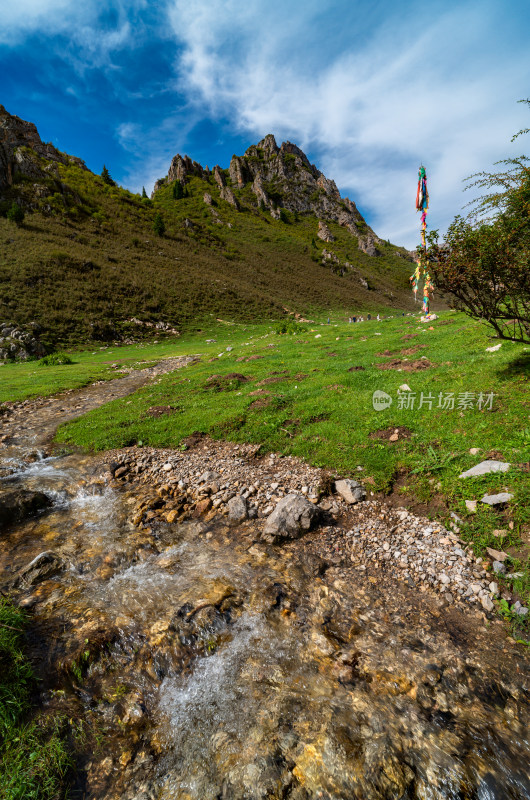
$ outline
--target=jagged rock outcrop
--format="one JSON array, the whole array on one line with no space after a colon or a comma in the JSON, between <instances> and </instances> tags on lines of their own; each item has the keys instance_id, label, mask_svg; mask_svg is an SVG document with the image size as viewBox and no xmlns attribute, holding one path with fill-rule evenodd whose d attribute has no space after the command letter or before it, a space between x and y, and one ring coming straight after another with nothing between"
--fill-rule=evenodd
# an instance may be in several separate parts
<instances>
[{"instance_id":1,"label":"jagged rock outcrop","mask_svg":"<svg viewBox=\"0 0 530 800\"><path fill-rule=\"evenodd\" d=\"M220 197L238 210L240 205L234 192L249 185L256 199L256 206L268 211L273 218L279 219L282 207L294 214L312 214L320 218L318 237L330 243L334 239L325 222L333 221L345 228L357 238L359 248L369 255L377 255L378 238L366 223L353 201L348 198L342 198L334 181L329 179L312 164L298 146L288 141L278 145L273 134L268 134L256 145L251 145L243 156L233 155L227 175L219 166L215 166L211 173L218 187ZM186 156L177 155L173 158L167 177L155 185L155 192L162 185L178 180L184 183L192 176L207 178L210 173Z\"/></svg>"},{"instance_id":2,"label":"jagged rock outcrop","mask_svg":"<svg viewBox=\"0 0 530 800\"><path fill-rule=\"evenodd\" d=\"M226 180L222 170L217 164L213 169L212 173L220 191L220 197L227 202L237 210L239 210L239 204L231 189L226 184Z\"/></svg>"},{"instance_id":3,"label":"jagged rock outcrop","mask_svg":"<svg viewBox=\"0 0 530 800\"><path fill-rule=\"evenodd\" d=\"M247 168L244 159L234 155L231 160L229 171L230 179L233 185L239 188L241 188L251 180L251 175Z\"/></svg>"},{"instance_id":4,"label":"jagged rock outcrop","mask_svg":"<svg viewBox=\"0 0 530 800\"><path fill-rule=\"evenodd\" d=\"M327 242L331 242L335 240L335 237L331 233L328 226L322 221L319 221L318 226L317 237L322 240Z\"/></svg>"},{"instance_id":5,"label":"jagged rock outcrop","mask_svg":"<svg viewBox=\"0 0 530 800\"><path fill-rule=\"evenodd\" d=\"M80 159L60 152L51 143L43 143L35 125L7 112L3 105L0 105L0 191L13 185L18 174L37 182L54 170L54 163L75 164L87 170L85 163ZM45 164L40 160L45 159L52 163Z\"/></svg>"},{"instance_id":6,"label":"jagged rock outcrop","mask_svg":"<svg viewBox=\"0 0 530 800\"><path fill-rule=\"evenodd\" d=\"M167 178L167 182L170 183L177 180L184 184L189 176L193 175L201 178L205 177L206 173L205 169L197 162L191 160L187 155L183 157L178 154L173 159L171 163Z\"/></svg>"},{"instance_id":7,"label":"jagged rock outcrop","mask_svg":"<svg viewBox=\"0 0 530 800\"><path fill-rule=\"evenodd\" d=\"M46 355L46 350L38 338L42 328L35 322L29 324L29 330L21 328L13 323L4 323L0 322L0 361L10 360L11 361L25 361L31 358L40 358Z\"/></svg>"}]
</instances>

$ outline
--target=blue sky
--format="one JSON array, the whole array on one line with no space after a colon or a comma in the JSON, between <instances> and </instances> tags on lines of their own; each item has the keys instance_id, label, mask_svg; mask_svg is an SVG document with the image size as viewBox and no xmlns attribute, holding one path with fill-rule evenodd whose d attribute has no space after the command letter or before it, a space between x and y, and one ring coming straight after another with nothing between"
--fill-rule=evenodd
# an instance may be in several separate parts
<instances>
[{"instance_id":1,"label":"blue sky","mask_svg":"<svg viewBox=\"0 0 530 800\"><path fill-rule=\"evenodd\" d=\"M166 174L171 157L179 151L204 164L227 166L233 153L239 154L269 132L298 144L328 177L335 179L343 195L351 196L379 235L412 248L417 244L419 226L414 207L418 163L426 164L431 200L429 224L443 230L467 200L461 181L472 172L491 169L495 160L529 150L527 137L510 144L513 133L530 125L528 107L516 101L530 96L530 0L451 0L423 2L396 0L222 0L41 0L0 0L0 102L12 113L36 123L42 138L81 158L97 173L105 162L115 179L132 190L151 189L155 179Z\"/></svg>"}]
</instances>

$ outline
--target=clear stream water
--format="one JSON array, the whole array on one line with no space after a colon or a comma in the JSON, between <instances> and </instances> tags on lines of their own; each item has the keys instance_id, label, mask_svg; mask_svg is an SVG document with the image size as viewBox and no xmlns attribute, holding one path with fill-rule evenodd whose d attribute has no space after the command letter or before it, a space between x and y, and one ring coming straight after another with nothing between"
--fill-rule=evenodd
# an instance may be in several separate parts
<instances>
[{"instance_id":1,"label":"clear stream water","mask_svg":"<svg viewBox=\"0 0 530 800\"><path fill-rule=\"evenodd\" d=\"M435 599L400 586L379 585L333 564L323 564L300 542L283 549L263 544L253 522L236 529L195 521L139 531L129 519L135 492L110 488L95 459L84 454L43 455L57 423L134 387L117 381L51 401L28 413L23 425L8 422L4 429L12 435L0 453L0 495L21 488L46 492L54 506L39 515L4 529L0 535L0 587L9 589L19 570L45 550L61 558L55 571L42 575L29 574L13 591L31 615L29 646L42 680L41 705L82 723L85 738L78 738L78 773L68 795L73 798L185 800L327 799L518 800L530 798L527 661L497 625L487 632L478 619L440 610Z\"/></svg>"}]
</instances>

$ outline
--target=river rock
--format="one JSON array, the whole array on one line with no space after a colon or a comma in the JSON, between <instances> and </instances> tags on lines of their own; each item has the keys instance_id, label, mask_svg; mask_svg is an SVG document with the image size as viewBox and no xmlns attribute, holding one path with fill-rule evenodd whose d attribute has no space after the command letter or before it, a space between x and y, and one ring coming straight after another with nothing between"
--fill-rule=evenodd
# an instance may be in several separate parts
<instances>
[{"instance_id":1,"label":"river rock","mask_svg":"<svg viewBox=\"0 0 530 800\"><path fill-rule=\"evenodd\" d=\"M479 476L496 472L504 472L510 469L510 464L508 463L495 460L486 460L464 472L459 475L459 478L465 478Z\"/></svg>"},{"instance_id":2,"label":"river rock","mask_svg":"<svg viewBox=\"0 0 530 800\"><path fill-rule=\"evenodd\" d=\"M483 595L480 599L481 604L484 609L489 612L493 610L494 609L494 605L491 599L488 595Z\"/></svg>"},{"instance_id":3,"label":"river rock","mask_svg":"<svg viewBox=\"0 0 530 800\"><path fill-rule=\"evenodd\" d=\"M508 502L513 499L513 495L507 492L503 492L495 495L485 495L481 498L481 502L492 506L496 505L500 505Z\"/></svg>"},{"instance_id":4,"label":"river rock","mask_svg":"<svg viewBox=\"0 0 530 800\"><path fill-rule=\"evenodd\" d=\"M500 561L495 560L492 564L493 571L497 574L505 574L506 572L506 568L504 564Z\"/></svg>"},{"instance_id":5,"label":"river rock","mask_svg":"<svg viewBox=\"0 0 530 800\"><path fill-rule=\"evenodd\" d=\"M505 561L509 557L507 553L503 551L499 551L493 548L487 547L486 551L491 558L495 561L499 561L501 562Z\"/></svg>"},{"instance_id":6,"label":"river rock","mask_svg":"<svg viewBox=\"0 0 530 800\"><path fill-rule=\"evenodd\" d=\"M228 509L228 520L233 523L240 523L248 518L248 504L246 499L240 495L237 495L230 499L227 505Z\"/></svg>"},{"instance_id":7,"label":"river rock","mask_svg":"<svg viewBox=\"0 0 530 800\"><path fill-rule=\"evenodd\" d=\"M219 473L211 470L207 470L202 473L198 480L198 483L209 483L219 478Z\"/></svg>"},{"instance_id":8,"label":"river rock","mask_svg":"<svg viewBox=\"0 0 530 800\"><path fill-rule=\"evenodd\" d=\"M36 557L28 564L19 571L13 582L13 586L18 586L23 585L27 587L31 586L54 575L64 567L64 562L62 558L52 551L44 551Z\"/></svg>"},{"instance_id":9,"label":"river rock","mask_svg":"<svg viewBox=\"0 0 530 800\"><path fill-rule=\"evenodd\" d=\"M49 507L52 503L51 499L43 492L21 489L16 489L5 493L0 498L0 526L5 526L16 523L26 518L34 515L45 508Z\"/></svg>"},{"instance_id":10,"label":"river rock","mask_svg":"<svg viewBox=\"0 0 530 800\"><path fill-rule=\"evenodd\" d=\"M342 479L335 482L335 491L349 504L354 504L363 500L366 498L366 489L358 482L351 479Z\"/></svg>"},{"instance_id":11,"label":"river rock","mask_svg":"<svg viewBox=\"0 0 530 800\"><path fill-rule=\"evenodd\" d=\"M311 503L301 494L291 493L279 501L274 510L267 519L264 530L264 537L270 541L278 541L283 538L297 539L317 525L321 515L321 510L315 505Z\"/></svg>"}]
</instances>

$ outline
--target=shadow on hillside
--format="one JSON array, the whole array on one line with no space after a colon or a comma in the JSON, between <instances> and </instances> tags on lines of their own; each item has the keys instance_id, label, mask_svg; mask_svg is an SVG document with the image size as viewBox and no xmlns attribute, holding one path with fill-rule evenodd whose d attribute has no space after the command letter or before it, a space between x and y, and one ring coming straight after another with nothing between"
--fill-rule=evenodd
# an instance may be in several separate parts
<instances>
[{"instance_id":1,"label":"shadow on hillside","mask_svg":"<svg viewBox=\"0 0 530 800\"><path fill-rule=\"evenodd\" d=\"M498 373L501 378L508 379L523 375L524 376L530 377L530 353L522 354L514 359L505 369L499 371Z\"/></svg>"}]
</instances>

